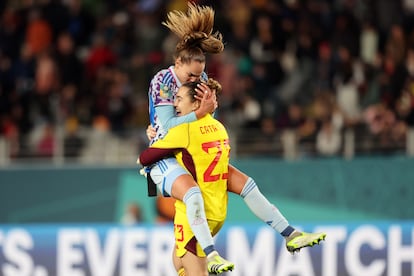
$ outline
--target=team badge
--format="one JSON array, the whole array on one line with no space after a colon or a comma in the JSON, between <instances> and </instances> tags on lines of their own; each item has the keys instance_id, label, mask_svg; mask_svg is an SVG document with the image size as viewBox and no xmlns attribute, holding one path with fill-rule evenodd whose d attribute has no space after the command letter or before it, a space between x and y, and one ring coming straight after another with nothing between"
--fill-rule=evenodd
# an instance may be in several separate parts
<instances>
[{"instance_id":1,"label":"team badge","mask_svg":"<svg viewBox=\"0 0 414 276\"><path fill-rule=\"evenodd\" d=\"M162 98L166 99L171 98L172 95L167 85L163 84L162 83L160 87L160 91L159 93L161 98Z\"/></svg>"}]
</instances>

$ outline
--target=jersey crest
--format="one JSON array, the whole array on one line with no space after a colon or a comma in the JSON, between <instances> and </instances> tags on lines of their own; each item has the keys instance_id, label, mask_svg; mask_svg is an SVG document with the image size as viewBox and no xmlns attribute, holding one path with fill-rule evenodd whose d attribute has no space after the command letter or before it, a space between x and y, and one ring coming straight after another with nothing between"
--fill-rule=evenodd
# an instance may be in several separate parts
<instances>
[{"instance_id":1,"label":"jersey crest","mask_svg":"<svg viewBox=\"0 0 414 276\"><path fill-rule=\"evenodd\" d=\"M168 85L164 84L162 84L161 83L160 88L159 94L161 98L166 99L172 98L173 94L172 96L172 91L169 89Z\"/></svg>"}]
</instances>

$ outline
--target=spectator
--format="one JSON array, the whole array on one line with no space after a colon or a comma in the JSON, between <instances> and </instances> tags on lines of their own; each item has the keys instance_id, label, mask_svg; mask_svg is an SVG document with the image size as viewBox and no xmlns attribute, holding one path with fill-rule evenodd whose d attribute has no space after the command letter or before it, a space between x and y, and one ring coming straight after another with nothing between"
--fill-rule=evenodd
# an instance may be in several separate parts
<instances>
[{"instance_id":1,"label":"spectator","mask_svg":"<svg viewBox=\"0 0 414 276\"><path fill-rule=\"evenodd\" d=\"M366 21L362 23L362 29L361 34L359 39L360 41L360 55L362 62L372 65L375 61L375 59L379 49L379 35L377 30L373 23L369 21Z\"/></svg>"},{"instance_id":2,"label":"spectator","mask_svg":"<svg viewBox=\"0 0 414 276\"><path fill-rule=\"evenodd\" d=\"M319 154L323 156L334 156L338 154L341 148L342 142L341 134L339 130L335 126L332 121L328 119L323 122L321 127L317 134L316 139L316 148Z\"/></svg>"},{"instance_id":3,"label":"spectator","mask_svg":"<svg viewBox=\"0 0 414 276\"><path fill-rule=\"evenodd\" d=\"M90 81L94 81L98 73L99 69L106 66L113 66L116 64L117 58L115 54L109 47L103 34L98 33L93 36L92 46L89 54L86 59L85 64L87 69L86 74Z\"/></svg>"},{"instance_id":4,"label":"spectator","mask_svg":"<svg viewBox=\"0 0 414 276\"><path fill-rule=\"evenodd\" d=\"M79 134L79 129L78 122L76 118L72 117L67 120L65 124L65 132L66 132L64 140L64 155L65 157L74 158L79 157L81 153L84 143L83 139Z\"/></svg>"},{"instance_id":5,"label":"spectator","mask_svg":"<svg viewBox=\"0 0 414 276\"><path fill-rule=\"evenodd\" d=\"M82 8L82 0L72 0L70 1L65 1L68 9L68 19L67 32L70 34L74 41L74 44L78 47L88 46L91 41L91 35L95 29L95 25L99 22L88 10L84 8L87 4L83 3L84 6ZM100 9L102 9L98 1L92 1L96 4L91 9L95 11L97 15Z\"/></svg>"},{"instance_id":6,"label":"spectator","mask_svg":"<svg viewBox=\"0 0 414 276\"><path fill-rule=\"evenodd\" d=\"M74 43L72 36L66 32L62 32L57 36L56 51L55 58L57 66L59 70L59 77L60 85L63 86L70 84L74 85L78 88L80 88L82 83L83 75L83 66L81 61L78 57L75 52Z\"/></svg>"},{"instance_id":7,"label":"spectator","mask_svg":"<svg viewBox=\"0 0 414 276\"><path fill-rule=\"evenodd\" d=\"M11 8L7 8L3 13L0 23L0 52L12 59L16 59L18 57L21 43L19 35L19 18L15 10ZM6 2L5 0L1 2Z\"/></svg>"},{"instance_id":8,"label":"spectator","mask_svg":"<svg viewBox=\"0 0 414 276\"><path fill-rule=\"evenodd\" d=\"M52 29L49 23L42 16L41 10L37 8L34 8L30 10L28 18L29 19L28 24L26 31L26 41L30 49L34 55L41 53L48 49L51 45L52 41Z\"/></svg>"},{"instance_id":9,"label":"spectator","mask_svg":"<svg viewBox=\"0 0 414 276\"><path fill-rule=\"evenodd\" d=\"M134 202L130 202L126 207L123 215L121 219L121 223L124 225L129 226L137 224L142 222L143 221L142 212L141 208L138 203Z\"/></svg>"},{"instance_id":10,"label":"spectator","mask_svg":"<svg viewBox=\"0 0 414 276\"><path fill-rule=\"evenodd\" d=\"M55 140L54 127L49 123L43 124L45 125L40 126L40 137L36 144L36 154L42 157L52 157L54 153L56 141Z\"/></svg>"},{"instance_id":11,"label":"spectator","mask_svg":"<svg viewBox=\"0 0 414 276\"><path fill-rule=\"evenodd\" d=\"M4 117L0 117L0 135L4 137L9 144L9 156L13 158L18 156L20 152L20 143L19 145L20 138L20 134L18 128L12 120L7 116L2 116Z\"/></svg>"}]
</instances>

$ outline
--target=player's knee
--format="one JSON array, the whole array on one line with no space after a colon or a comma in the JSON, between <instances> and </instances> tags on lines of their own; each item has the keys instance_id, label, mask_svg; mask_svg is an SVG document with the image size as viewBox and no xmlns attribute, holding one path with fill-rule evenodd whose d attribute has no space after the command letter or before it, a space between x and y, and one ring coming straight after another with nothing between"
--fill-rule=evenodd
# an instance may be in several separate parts
<instances>
[{"instance_id":1,"label":"player's knee","mask_svg":"<svg viewBox=\"0 0 414 276\"><path fill-rule=\"evenodd\" d=\"M200 188L198 186L194 186L189 189L188 190L185 194L183 198L183 202L187 205L192 204L198 205L200 204L204 204Z\"/></svg>"}]
</instances>

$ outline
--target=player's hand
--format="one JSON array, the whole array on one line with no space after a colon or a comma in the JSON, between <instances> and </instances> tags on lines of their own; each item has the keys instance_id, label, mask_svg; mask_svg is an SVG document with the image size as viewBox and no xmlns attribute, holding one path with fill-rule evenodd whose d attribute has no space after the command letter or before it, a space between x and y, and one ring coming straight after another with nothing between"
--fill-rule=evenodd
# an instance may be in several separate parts
<instances>
[{"instance_id":1,"label":"player's hand","mask_svg":"<svg viewBox=\"0 0 414 276\"><path fill-rule=\"evenodd\" d=\"M212 95L214 98L215 103L214 110L210 113L212 113L218 108L218 104L216 90L214 89L212 90L211 90L213 95Z\"/></svg>"},{"instance_id":2,"label":"player's hand","mask_svg":"<svg viewBox=\"0 0 414 276\"><path fill-rule=\"evenodd\" d=\"M200 107L195 111L197 118L201 118L205 116L206 114L215 112L213 111L218 107L217 100L215 93L206 85L207 84L202 83L201 84L200 83L196 89L197 93L198 94L194 97L198 100L200 100Z\"/></svg>"},{"instance_id":3,"label":"player's hand","mask_svg":"<svg viewBox=\"0 0 414 276\"><path fill-rule=\"evenodd\" d=\"M139 169L139 174L144 176L147 177L146 168L147 167L141 167L143 168ZM141 165L139 157L138 156L136 163L137 165Z\"/></svg>"},{"instance_id":4,"label":"player's hand","mask_svg":"<svg viewBox=\"0 0 414 276\"><path fill-rule=\"evenodd\" d=\"M146 130L146 134L148 139L151 140L156 136L156 132L155 128L150 125L149 124Z\"/></svg>"},{"instance_id":5,"label":"player's hand","mask_svg":"<svg viewBox=\"0 0 414 276\"><path fill-rule=\"evenodd\" d=\"M139 170L140 175L145 176L143 177L147 177L147 174L146 167L142 168Z\"/></svg>"}]
</instances>

